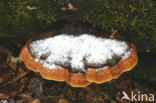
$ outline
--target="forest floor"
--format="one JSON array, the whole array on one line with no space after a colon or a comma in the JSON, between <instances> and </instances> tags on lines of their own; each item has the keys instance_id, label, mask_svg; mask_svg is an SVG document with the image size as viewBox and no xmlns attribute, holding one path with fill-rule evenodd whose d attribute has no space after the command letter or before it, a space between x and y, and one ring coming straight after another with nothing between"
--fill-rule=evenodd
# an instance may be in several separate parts
<instances>
[{"instance_id":1,"label":"forest floor","mask_svg":"<svg viewBox=\"0 0 156 103\"><path fill-rule=\"evenodd\" d=\"M137 97L141 96L141 94L146 94L148 98L144 97L143 102L149 101L149 99L151 95L149 94L153 94L156 95L156 86L154 82L148 82L145 80L137 80L132 78L128 76L124 73L117 79L101 84L94 84L94 83L84 88L74 88L69 85L65 82L60 82L49 80L45 80L45 79L41 77L39 73L35 73L29 70L25 67L24 63L20 62L19 58L15 58L19 56L15 52L20 49L14 50L11 48L21 48L21 46L17 47L13 47L9 48L9 46L4 45L0 45L0 103L138 103L138 102L134 100L132 101L124 99L122 100L123 94L124 96L123 92L126 93L131 99L132 93L136 94L136 99L138 99ZM155 102L151 102L149 103L153 103Z\"/></svg>"}]
</instances>

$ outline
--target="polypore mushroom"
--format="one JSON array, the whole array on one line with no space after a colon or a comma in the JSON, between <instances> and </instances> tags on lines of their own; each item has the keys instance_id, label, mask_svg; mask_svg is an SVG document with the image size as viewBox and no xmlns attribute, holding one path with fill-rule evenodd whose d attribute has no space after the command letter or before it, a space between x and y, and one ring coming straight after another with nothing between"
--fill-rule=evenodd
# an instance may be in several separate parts
<instances>
[{"instance_id":1,"label":"polypore mushroom","mask_svg":"<svg viewBox=\"0 0 156 103\"><path fill-rule=\"evenodd\" d=\"M106 38L102 37L98 37L91 35L87 34L83 34L78 36L69 35L65 34L60 34L62 35L59 35L48 38L38 40L34 40L34 42L31 38L22 49L20 55L20 57L25 64L28 69L30 69L35 72L40 72L41 76L46 79L60 81L65 81L69 84L74 87L85 87L91 83L93 82L96 83L103 83L107 81L111 80L120 76L123 72L131 70L137 63L137 57L136 48L134 44L119 40Z\"/></svg>"}]
</instances>

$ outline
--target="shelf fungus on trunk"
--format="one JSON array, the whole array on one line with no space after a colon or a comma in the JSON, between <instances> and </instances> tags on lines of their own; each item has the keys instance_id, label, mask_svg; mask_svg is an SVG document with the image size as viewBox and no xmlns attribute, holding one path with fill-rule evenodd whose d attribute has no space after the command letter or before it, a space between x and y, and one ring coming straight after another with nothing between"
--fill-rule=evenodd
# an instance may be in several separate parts
<instances>
[{"instance_id":1,"label":"shelf fungus on trunk","mask_svg":"<svg viewBox=\"0 0 156 103\"><path fill-rule=\"evenodd\" d=\"M102 37L98 37L88 34L83 34L78 36L63 34L51 37L37 40L30 39L22 49L20 53L20 57L25 64L28 69L30 69L35 72L40 72L41 76L46 79L60 81L65 81L69 84L74 87L85 87L91 83L93 82L96 83L103 83L107 81L111 80L120 76L123 72L128 71L134 67L137 63L138 58L137 57L136 48L134 44L121 40L106 38Z\"/></svg>"}]
</instances>

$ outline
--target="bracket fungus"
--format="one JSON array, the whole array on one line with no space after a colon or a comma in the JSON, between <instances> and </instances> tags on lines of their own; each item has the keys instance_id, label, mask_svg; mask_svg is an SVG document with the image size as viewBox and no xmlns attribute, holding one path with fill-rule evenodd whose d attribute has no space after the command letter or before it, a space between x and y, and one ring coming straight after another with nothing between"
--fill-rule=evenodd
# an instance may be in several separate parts
<instances>
[{"instance_id":1,"label":"bracket fungus","mask_svg":"<svg viewBox=\"0 0 156 103\"><path fill-rule=\"evenodd\" d=\"M30 69L35 72L40 72L41 76L46 79L58 81L65 81L69 84L74 87L85 87L91 83L103 83L119 77L123 72L131 70L137 63L138 58L137 57L136 48L134 44L121 40L106 38L102 37L98 37L88 34L83 34L78 36L63 34L59 34L61 35L53 36L53 37L36 40L30 39L22 49L20 53L20 57L25 64L28 69Z\"/></svg>"}]
</instances>

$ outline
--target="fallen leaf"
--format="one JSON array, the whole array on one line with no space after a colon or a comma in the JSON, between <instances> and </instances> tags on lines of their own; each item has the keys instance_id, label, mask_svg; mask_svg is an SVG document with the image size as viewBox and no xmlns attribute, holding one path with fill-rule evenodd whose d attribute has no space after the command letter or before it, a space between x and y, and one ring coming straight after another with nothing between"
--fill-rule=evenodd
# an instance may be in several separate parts
<instances>
[{"instance_id":1,"label":"fallen leaf","mask_svg":"<svg viewBox=\"0 0 156 103\"><path fill-rule=\"evenodd\" d=\"M40 103L40 100L39 99L35 99L30 103Z\"/></svg>"},{"instance_id":2,"label":"fallen leaf","mask_svg":"<svg viewBox=\"0 0 156 103\"><path fill-rule=\"evenodd\" d=\"M9 71L0 72L0 83L1 83L7 80L11 77L13 76L14 72L11 71L11 70L7 70Z\"/></svg>"},{"instance_id":3,"label":"fallen leaf","mask_svg":"<svg viewBox=\"0 0 156 103\"><path fill-rule=\"evenodd\" d=\"M8 64L10 68L11 67L15 72L17 67L16 63L12 62L11 62Z\"/></svg>"},{"instance_id":4,"label":"fallen leaf","mask_svg":"<svg viewBox=\"0 0 156 103\"><path fill-rule=\"evenodd\" d=\"M8 93L4 91L0 91L0 100L6 100L10 98L8 97L10 97Z\"/></svg>"},{"instance_id":5,"label":"fallen leaf","mask_svg":"<svg viewBox=\"0 0 156 103\"><path fill-rule=\"evenodd\" d=\"M64 11L65 11L69 8L62 7L61 10Z\"/></svg>"},{"instance_id":6,"label":"fallen leaf","mask_svg":"<svg viewBox=\"0 0 156 103\"><path fill-rule=\"evenodd\" d=\"M58 100L57 103L71 103L69 101L63 98L62 98Z\"/></svg>"},{"instance_id":7,"label":"fallen leaf","mask_svg":"<svg viewBox=\"0 0 156 103\"><path fill-rule=\"evenodd\" d=\"M27 5L27 7L26 5L27 9L32 10L36 10L37 8L38 7L34 6Z\"/></svg>"}]
</instances>

